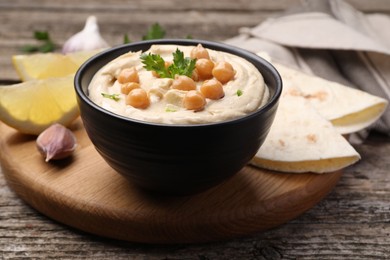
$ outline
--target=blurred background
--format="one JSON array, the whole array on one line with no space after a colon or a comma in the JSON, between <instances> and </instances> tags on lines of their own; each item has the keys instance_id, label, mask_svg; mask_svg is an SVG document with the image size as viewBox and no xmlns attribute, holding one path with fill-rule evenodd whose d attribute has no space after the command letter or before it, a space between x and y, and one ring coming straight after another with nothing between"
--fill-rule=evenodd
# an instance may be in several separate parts
<instances>
[{"instance_id":1,"label":"blurred background","mask_svg":"<svg viewBox=\"0 0 390 260\"><path fill-rule=\"evenodd\" d=\"M34 44L36 41L33 36L34 31L45 31L49 33L52 40L58 47L59 52L62 45L69 37L83 28L86 18L91 15L95 15L98 19L101 35L112 46L122 44L126 33L130 41L139 41L153 23L159 23L166 32L165 38L183 38L188 37L212 40L223 40L236 36L241 27L253 27L266 19L298 4L303 1L297 0L232 0L218 1L202 0L190 1L168 0L144 0L140 1L118 0L107 1L103 0L73 0L61 1L39 0L0 0L0 78L17 79L17 75L11 65L11 55L21 53L21 48L27 44ZM378 12L390 14L390 0L346 0L355 8L366 13Z\"/></svg>"}]
</instances>

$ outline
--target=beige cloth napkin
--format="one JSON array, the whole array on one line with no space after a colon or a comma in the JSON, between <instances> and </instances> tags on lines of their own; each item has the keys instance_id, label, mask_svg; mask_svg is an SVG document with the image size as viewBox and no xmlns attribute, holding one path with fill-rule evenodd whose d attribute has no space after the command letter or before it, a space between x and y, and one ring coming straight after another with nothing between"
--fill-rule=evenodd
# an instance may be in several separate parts
<instances>
[{"instance_id":1,"label":"beige cloth napkin","mask_svg":"<svg viewBox=\"0 0 390 260\"><path fill-rule=\"evenodd\" d=\"M342 0L324 0L312 1L308 0L277 17L270 18L253 28L242 28L239 36L226 40L226 42L255 52L267 52L275 62L282 63L321 77L363 90L367 92L390 100L390 16L382 14L363 14ZM384 114L372 128L390 135L390 107L388 107ZM359 133L365 136L369 131Z\"/></svg>"}]
</instances>

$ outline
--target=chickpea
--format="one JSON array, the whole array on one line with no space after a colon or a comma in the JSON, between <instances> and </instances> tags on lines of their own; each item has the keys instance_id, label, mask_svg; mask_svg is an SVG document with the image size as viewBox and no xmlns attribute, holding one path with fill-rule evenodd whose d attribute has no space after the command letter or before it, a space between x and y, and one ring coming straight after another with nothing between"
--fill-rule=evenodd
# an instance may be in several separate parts
<instances>
[{"instance_id":1,"label":"chickpea","mask_svg":"<svg viewBox=\"0 0 390 260\"><path fill-rule=\"evenodd\" d=\"M139 78L138 73L135 67L130 67L132 68L126 68L121 71L118 77L118 82L122 84L130 82L134 82L139 83Z\"/></svg>"},{"instance_id":2,"label":"chickpea","mask_svg":"<svg viewBox=\"0 0 390 260\"><path fill-rule=\"evenodd\" d=\"M146 91L140 88L136 88L131 91L130 92L126 97L126 104L129 105L134 106L132 107L144 109L148 107L150 103L150 101Z\"/></svg>"},{"instance_id":3,"label":"chickpea","mask_svg":"<svg viewBox=\"0 0 390 260\"><path fill-rule=\"evenodd\" d=\"M184 75L176 75L174 80L171 86L172 89L184 90L185 91L194 90L196 89L196 85L193 79L190 78Z\"/></svg>"},{"instance_id":4,"label":"chickpea","mask_svg":"<svg viewBox=\"0 0 390 260\"><path fill-rule=\"evenodd\" d=\"M183 105L186 109L191 110L198 111L203 109L206 104L206 101L204 96L199 92L195 90L191 90L187 92L183 100Z\"/></svg>"},{"instance_id":5,"label":"chickpea","mask_svg":"<svg viewBox=\"0 0 390 260\"><path fill-rule=\"evenodd\" d=\"M191 78L192 79L195 81L199 81L199 77L197 69L195 68L192 73Z\"/></svg>"},{"instance_id":6,"label":"chickpea","mask_svg":"<svg viewBox=\"0 0 390 260\"><path fill-rule=\"evenodd\" d=\"M224 93L223 86L219 81L215 79L210 79L212 80L208 80L204 81L200 88L200 92L204 95L205 98L216 100L221 98L224 97Z\"/></svg>"},{"instance_id":7,"label":"chickpea","mask_svg":"<svg viewBox=\"0 0 390 260\"><path fill-rule=\"evenodd\" d=\"M127 82L129 83L125 83L121 85L121 93L126 94L126 95L130 93L132 89L138 88L140 87L139 83L133 82Z\"/></svg>"},{"instance_id":8,"label":"chickpea","mask_svg":"<svg viewBox=\"0 0 390 260\"><path fill-rule=\"evenodd\" d=\"M235 75L235 72L231 64L227 62L223 61L217 63L212 71L212 75L223 84L224 84L233 79Z\"/></svg>"},{"instance_id":9,"label":"chickpea","mask_svg":"<svg viewBox=\"0 0 390 260\"><path fill-rule=\"evenodd\" d=\"M202 59L200 58L210 59L208 51L200 44L199 44L191 50L190 57L193 59Z\"/></svg>"},{"instance_id":10,"label":"chickpea","mask_svg":"<svg viewBox=\"0 0 390 260\"><path fill-rule=\"evenodd\" d=\"M214 62L209 59L199 58L201 59L197 59L195 67L196 67L198 74L199 79L204 80L209 79L213 77L212 72L212 71L214 67Z\"/></svg>"}]
</instances>

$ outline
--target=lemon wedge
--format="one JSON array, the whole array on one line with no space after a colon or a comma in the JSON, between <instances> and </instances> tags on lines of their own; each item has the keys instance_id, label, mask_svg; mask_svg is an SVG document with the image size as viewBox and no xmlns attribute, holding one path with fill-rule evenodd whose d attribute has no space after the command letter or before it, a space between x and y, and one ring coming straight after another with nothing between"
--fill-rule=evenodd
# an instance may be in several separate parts
<instances>
[{"instance_id":1,"label":"lemon wedge","mask_svg":"<svg viewBox=\"0 0 390 260\"><path fill-rule=\"evenodd\" d=\"M59 53L43 53L20 55L16 55L12 56L12 61L17 73L22 81L26 81L34 79L44 79L52 77L63 77L71 74L75 74L78 69L86 60L99 52L101 50L95 50L93 51L86 51L67 54L66 55Z\"/></svg>"},{"instance_id":2,"label":"lemon wedge","mask_svg":"<svg viewBox=\"0 0 390 260\"><path fill-rule=\"evenodd\" d=\"M67 126L78 117L79 113L75 92L73 86L74 75L72 74L65 77L49 78L42 80L33 80L7 86L0 86L0 120L9 126L14 128L23 133L37 135L55 122Z\"/></svg>"}]
</instances>

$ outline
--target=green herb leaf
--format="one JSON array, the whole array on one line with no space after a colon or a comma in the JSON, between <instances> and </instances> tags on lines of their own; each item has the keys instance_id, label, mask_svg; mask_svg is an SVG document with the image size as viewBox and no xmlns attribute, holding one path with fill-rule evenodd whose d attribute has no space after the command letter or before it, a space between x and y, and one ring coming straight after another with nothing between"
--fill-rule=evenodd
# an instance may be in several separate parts
<instances>
[{"instance_id":1,"label":"green herb leaf","mask_svg":"<svg viewBox=\"0 0 390 260\"><path fill-rule=\"evenodd\" d=\"M49 34L48 32L44 31L35 31L34 34L34 38L41 41L45 41L50 39Z\"/></svg>"},{"instance_id":2,"label":"green herb leaf","mask_svg":"<svg viewBox=\"0 0 390 260\"><path fill-rule=\"evenodd\" d=\"M175 109L171 107L167 107L165 110L165 112L177 112L177 109Z\"/></svg>"},{"instance_id":3,"label":"green herb leaf","mask_svg":"<svg viewBox=\"0 0 390 260\"><path fill-rule=\"evenodd\" d=\"M145 69L149 71L155 71L160 77L165 78L171 78L171 76L168 70L165 66L165 62L163 58L159 55L158 54L154 54L148 53L150 54L142 53L140 59L141 59Z\"/></svg>"},{"instance_id":4,"label":"green herb leaf","mask_svg":"<svg viewBox=\"0 0 390 260\"><path fill-rule=\"evenodd\" d=\"M126 33L124 36L123 43L126 44L131 43L131 41Z\"/></svg>"},{"instance_id":5,"label":"green herb leaf","mask_svg":"<svg viewBox=\"0 0 390 260\"><path fill-rule=\"evenodd\" d=\"M48 41L43 44L44 45L39 46L38 51L43 52L41 53L46 53L54 51L55 47L55 44L53 42L49 41Z\"/></svg>"},{"instance_id":6,"label":"green herb leaf","mask_svg":"<svg viewBox=\"0 0 390 260\"><path fill-rule=\"evenodd\" d=\"M191 77L192 73L195 68L196 59L192 59L188 57L184 58L184 53L182 52L178 49L175 50L177 51L173 53L173 64L170 65L168 69L171 73L173 78L176 74L180 75L184 75L190 77Z\"/></svg>"},{"instance_id":7,"label":"green herb leaf","mask_svg":"<svg viewBox=\"0 0 390 260\"><path fill-rule=\"evenodd\" d=\"M149 40L156 39L160 39L165 37L165 33L166 33L164 29L157 23L154 23L149 29L147 33L147 34L142 37L142 40Z\"/></svg>"},{"instance_id":8,"label":"green herb leaf","mask_svg":"<svg viewBox=\"0 0 390 260\"><path fill-rule=\"evenodd\" d=\"M30 45L24 45L26 46L22 46L21 51L25 53L31 53L39 51L39 47L38 46Z\"/></svg>"},{"instance_id":9,"label":"green herb leaf","mask_svg":"<svg viewBox=\"0 0 390 260\"><path fill-rule=\"evenodd\" d=\"M21 51L28 53L41 52L45 53L50 52L55 50L55 44L50 40L49 33L45 31L36 31L33 33L33 37L37 40L43 43L35 45L26 45L21 48Z\"/></svg>"},{"instance_id":10,"label":"green herb leaf","mask_svg":"<svg viewBox=\"0 0 390 260\"><path fill-rule=\"evenodd\" d=\"M177 48L173 55L173 62L167 69L165 66L165 61L160 55L156 54L148 54L144 53L140 56L145 69L149 71L155 71L160 77L165 78L173 78L177 75L185 75L191 78L192 73L195 68L196 59L192 59L188 57L184 57L184 53Z\"/></svg>"},{"instance_id":11,"label":"green herb leaf","mask_svg":"<svg viewBox=\"0 0 390 260\"><path fill-rule=\"evenodd\" d=\"M113 100L115 101L119 101L120 99L119 94L113 94L101 93L101 94L104 98L108 98Z\"/></svg>"},{"instance_id":12,"label":"green herb leaf","mask_svg":"<svg viewBox=\"0 0 390 260\"><path fill-rule=\"evenodd\" d=\"M236 94L238 95L236 96L241 96L243 93L243 91L239 89L240 90L237 90Z\"/></svg>"}]
</instances>

